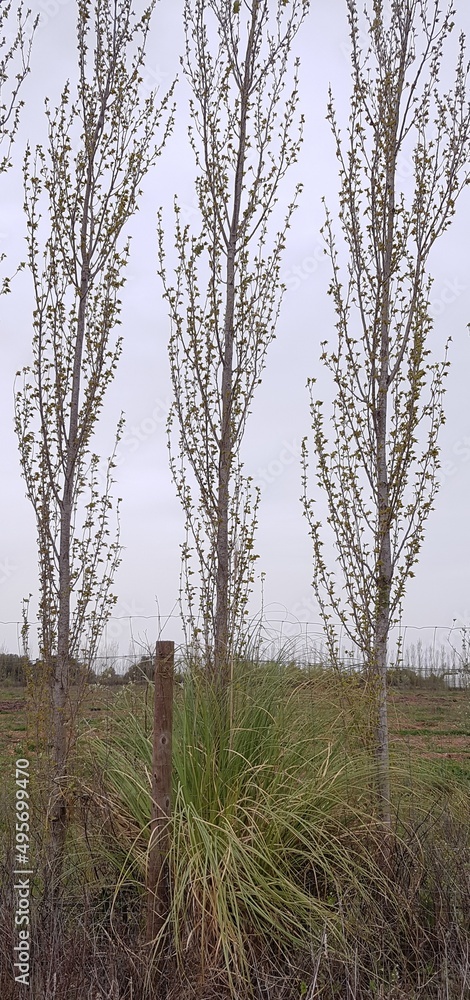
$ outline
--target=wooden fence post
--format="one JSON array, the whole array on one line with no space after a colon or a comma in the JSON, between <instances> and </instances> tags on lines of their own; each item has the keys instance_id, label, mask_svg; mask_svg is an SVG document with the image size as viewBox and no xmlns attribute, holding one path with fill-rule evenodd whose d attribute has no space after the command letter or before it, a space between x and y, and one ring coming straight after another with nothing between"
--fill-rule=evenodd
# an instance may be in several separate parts
<instances>
[{"instance_id":1,"label":"wooden fence post","mask_svg":"<svg viewBox=\"0 0 470 1000\"><path fill-rule=\"evenodd\" d=\"M151 942L159 933L168 915L170 905L168 859L170 840L169 821L171 813L172 753L173 688L174 666L174 641L159 641L156 645L154 718L152 774L152 803L147 883L147 918L146 941Z\"/></svg>"}]
</instances>

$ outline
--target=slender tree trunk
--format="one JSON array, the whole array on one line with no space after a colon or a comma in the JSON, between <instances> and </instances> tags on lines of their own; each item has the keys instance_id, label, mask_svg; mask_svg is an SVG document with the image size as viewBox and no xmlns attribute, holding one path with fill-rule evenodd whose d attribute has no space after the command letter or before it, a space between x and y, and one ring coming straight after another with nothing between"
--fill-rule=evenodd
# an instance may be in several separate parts
<instances>
[{"instance_id":1,"label":"slender tree trunk","mask_svg":"<svg viewBox=\"0 0 470 1000\"><path fill-rule=\"evenodd\" d=\"M383 328L382 346L383 350L379 392L379 402L377 418L377 485L378 507L378 549L373 670L375 675L373 687L376 724L375 753L377 765L377 777L378 795L381 817L386 827L391 828L387 702L387 658L390 621L390 599L392 583L392 566L390 528L390 501L388 479L386 445L387 421L387 396L386 381L388 377L389 332L387 322ZM388 311L388 290L387 288L385 307Z\"/></svg>"},{"instance_id":2,"label":"slender tree trunk","mask_svg":"<svg viewBox=\"0 0 470 1000\"><path fill-rule=\"evenodd\" d=\"M51 851L53 886L54 892L61 874L68 821L65 791L68 749L67 742L66 707L70 684L70 614L71 587L70 576L71 554L71 529L73 510L73 495L75 470L78 451L78 422L82 357L86 323L86 305L89 286L89 269L87 260L82 267L80 297L77 321L77 328L66 456L66 470L61 509L59 562L59 592L57 658L53 682L53 729L54 751L54 796L52 808ZM85 242L87 226L85 217L82 229L82 241ZM88 207L90 177L84 206Z\"/></svg>"},{"instance_id":3,"label":"slender tree trunk","mask_svg":"<svg viewBox=\"0 0 470 1000\"><path fill-rule=\"evenodd\" d=\"M170 846L170 835L169 824L171 813L173 701L174 667L174 641L159 641L156 647L155 670L153 748L152 765L152 802L147 881L147 912L146 941L151 944L160 933L170 912L170 881L168 867L168 857Z\"/></svg>"},{"instance_id":4,"label":"slender tree trunk","mask_svg":"<svg viewBox=\"0 0 470 1000\"><path fill-rule=\"evenodd\" d=\"M387 828L391 828L389 750L387 698L387 662L391 587L392 575L390 552L390 534L388 530L383 540L380 557L374 660L375 679L374 690L376 725L375 752L377 768L377 788L381 819Z\"/></svg>"},{"instance_id":5,"label":"slender tree trunk","mask_svg":"<svg viewBox=\"0 0 470 1000\"><path fill-rule=\"evenodd\" d=\"M229 249L227 265L227 298L225 324L225 347L222 377L222 423L219 459L217 513L217 562L214 678L223 688L227 687L229 650L229 589L230 565L229 538L229 490L233 458L232 423L233 355L234 330L233 325L234 309L235 239Z\"/></svg>"},{"instance_id":6,"label":"slender tree trunk","mask_svg":"<svg viewBox=\"0 0 470 1000\"><path fill-rule=\"evenodd\" d=\"M387 706L387 663L388 639L390 624L390 599L392 583L392 568L390 526L390 503L388 479L386 445L387 423L387 393L385 384L381 384L379 389L379 404L377 418L377 485L378 507L378 550L373 668L375 674L373 687L376 724L375 752L377 767L377 787L380 812L382 820L387 828L391 826L390 805L389 753ZM381 383L388 379L388 354L389 334L388 325L382 340L383 349Z\"/></svg>"},{"instance_id":7,"label":"slender tree trunk","mask_svg":"<svg viewBox=\"0 0 470 1000\"><path fill-rule=\"evenodd\" d=\"M235 260L239 234L242 192L245 166L248 101L253 68L253 50L256 21L256 2L253 6L251 27L247 45L243 84L240 101L239 142L234 187L234 199L229 241L227 249L226 286L226 303L224 329L224 353L222 373L222 414L219 459L217 505L216 594L214 679L223 689L227 689L229 678L229 646L231 641L229 623L230 610L229 605L230 562L229 539L229 513L230 485L234 454L233 427L233 377L235 286Z\"/></svg>"},{"instance_id":8,"label":"slender tree trunk","mask_svg":"<svg viewBox=\"0 0 470 1000\"><path fill-rule=\"evenodd\" d=\"M61 517L59 566L59 593L57 655L54 671L52 696L53 720L54 787L51 814L51 860L53 889L55 893L62 868L67 825L66 798L64 792L67 764L67 744L66 707L69 684L69 640L70 618L70 552L69 529L71 512L63 501Z\"/></svg>"},{"instance_id":9,"label":"slender tree trunk","mask_svg":"<svg viewBox=\"0 0 470 1000\"><path fill-rule=\"evenodd\" d=\"M380 366L378 383L376 432L377 436L377 548L378 552L374 648L374 666L375 675L374 691L376 722L375 754L377 765L377 781L380 812L384 825L389 829L391 825L390 802L389 749L387 706L387 658L390 621L390 600L393 575L390 530L390 495L388 477L387 444L389 383L390 375L390 345L392 258L394 243L396 147L399 107L399 101L395 108L388 109L395 124L388 136L387 163L385 182L385 242L382 256L380 334Z\"/></svg>"}]
</instances>

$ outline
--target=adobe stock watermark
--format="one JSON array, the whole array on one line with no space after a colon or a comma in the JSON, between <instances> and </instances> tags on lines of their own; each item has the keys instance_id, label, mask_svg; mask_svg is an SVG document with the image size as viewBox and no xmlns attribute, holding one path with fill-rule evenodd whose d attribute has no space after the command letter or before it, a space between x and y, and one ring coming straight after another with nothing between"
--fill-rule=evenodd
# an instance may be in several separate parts
<instances>
[{"instance_id":1,"label":"adobe stock watermark","mask_svg":"<svg viewBox=\"0 0 470 1000\"><path fill-rule=\"evenodd\" d=\"M435 319L441 316L449 306L453 305L468 289L468 285L463 282L458 276L451 279L446 279L439 287L437 291L430 300L430 304L429 311L432 318Z\"/></svg>"},{"instance_id":2,"label":"adobe stock watermark","mask_svg":"<svg viewBox=\"0 0 470 1000\"><path fill-rule=\"evenodd\" d=\"M15 903L14 922L17 933L17 943L13 946L14 958L15 981L26 986L30 986L30 876L34 873L30 866L29 847L30 818L29 797L29 763L27 759L20 758L16 760L15 771L15 866L13 873L14 882L13 886Z\"/></svg>"},{"instance_id":3,"label":"adobe stock watermark","mask_svg":"<svg viewBox=\"0 0 470 1000\"><path fill-rule=\"evenodd\" d=\"M140 422L125 429L118 449L117 458L117 465L121 464L125 459L126 454L133 454L138 451L142 443L144 443L156 433L167 421L171 405L171 399L168 397L164 399L157 399L150 413L143 417Z\"/></svg>"},{"instance_id":4,"label":"adobe stock watermark","mask_svg":"<svg viewBox=\"0 0 470 1000\"><path fill-rule=\"evenodd\" d=\"M130 602L126 601L120 601L113 610L113 614L106 624L105 633L105 638L107 643L116 641L123 638L126 632L128 637L132 638L132 634L133 620L144 617L146 611L132 600Z\"/></svg>"},{"instance_id":5,"label":"adobe stock watermark","mask_svg":"<svg viewBox=\"0 0 470 1000\"><path fill-rule=\"evenodd\" d=\"M462 466L470 461L470 433L456 440L453 444L451 449L451 453L454 457L445 459L441 464L438 474L438 479L440 487L449 479L454 477L458 473Z\"/></svg>"},{"instance_id":6,"label":"adobe stock watermark","mask_svg":"<svg viewBox=\"0 0 470 1000\"><path fill-rule=\"evenodd\" d=\"M299 290L303 283L309 280L324 260L326 256L324 243L318 240L313 247L312 253L304 257L300 264L296 264L284 271L281 275L281 281L286 287L286 291L295 291Z\"/></svg>"},{"instance_id":7,"label":"adobe stock watermark","mask_svg":"<svg viewBox=\"0 0 470 1000\"><path fill-rule=\"evenodd\" d=\"M289 619L283 623L283 634L290 638L306 636L308 626L314 627L319 625L319 610L318 605L312 594L304 597L293 605L289 612ZM315 639L318 639L318 633L314 633Z\"/></svg>"},{"instance_id":8,"label":"adobe stock watermark","mask_svg":"<svg viewBox=\"0 0 470 1000\"><path fill-rule=\"evenodd\" d=\"M182 221L185 225L193 223L197 220L200 220L200 210L198 201L196 196L194 196L191 202L184 202L178 203Z\"/></svg>"},{"instance_id":9,"label":"adobe stock watermark","mask_svg":"<svg viewBox=\"0 0 470 1000\"><path fill-rule=\"evenodd\" d=\"M281 477L286 469L294 463L299 461L302 453L302 445L300 440L294 439L292 442L283 441L281 448L276 458L272 459L266 466L258 467L252 478L252 487L258 487L263 491Z\"/></svg>"},{"instance_id":10,"label":"adobe stock watermark","mask_svg":"<svg viewBox=\"0 0 470 1000\"><path fill-rule=\"evenodd\" d=\"M158 398L155 402L151 412L144 417L137 423L125 428L115 453L114 462L115 469L123 466L129 456L134 454L161 428L166 425L171 405L170 396L164 399ZM106 481L108 463L106 458L101 458L98 464L98 474L101 481Z\"/></svg>"},{"instance_id":11,"label":"adobe stock watermark","mask_svg":"<svg viewBox=\"0 0 470 1000\"><path fill-rule=\"evenodd\" d=\"M142 77L139 87L139 93L142 98L149 97L155 91L159 91L160 87L169 76L168 72L162 70L160 66L152 66L145 64L141 71Z\"/></svg>"},{"instance_id":12,"label":"adobe stock watermark","mask_svg":"<svg viewBox=\"0 0 470 1000\"><path fill-rule=\"evenodd\" d=\"M8 557L3 557L0 561L0 586L8 582L14 575L18 568Z\"/></svg>"},{"instance_id":13,"label":"adobe stock watermark","mask_svg":"<svg viewBox=\"0 0 470 1000\"><path fill-rule=\"evenodd\" d=\"M37 18L37 31L45 28L50 21L53 21L62 8L70 5L71 0L38 0L34 5L33 16L28 21L26 33L28 39L32 35L34 22Z\"/></svg>"}]
</instances>

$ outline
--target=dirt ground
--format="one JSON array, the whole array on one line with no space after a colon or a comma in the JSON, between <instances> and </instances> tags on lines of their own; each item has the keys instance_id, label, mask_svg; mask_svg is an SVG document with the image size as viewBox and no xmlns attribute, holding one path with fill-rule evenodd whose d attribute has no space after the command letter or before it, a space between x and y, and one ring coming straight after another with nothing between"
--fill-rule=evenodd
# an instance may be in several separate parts
<instances>
[{"instance_id":1,"label":"dirt ground","mask_svg":"<svg viewBox=\"0 0 470 1000\"><path fill-rule=\"evenodd\" d=\"M420 689L412 691L391 691L389 703L389 719L391 740L406 744L413 751L421 751L425 756L437 759L447 758L468 766L470 772L470 690L443 690L431 691Z\"/></svg>"},{"instance_id":2,"label":"dirt ground","mask_svg":"<svg viewBox=\"0 0 470 1000\"><path fill-rule=\"evenodd\" d=\"M425 756L436 759L446 758L458 763L470 772L470 690L457 690L397 689L391 688L389 694L389 726L391 742L397 746L404 745L414 752L419 751ZM8 757L26 749L31 750L35 747L27 730L25 689L13 687L0 687L0 755ZM97 690L90 689L84 715L96 725L102 717L104 720L115 696L115 688L101 688Z\"/></svg>"}]
</instances>

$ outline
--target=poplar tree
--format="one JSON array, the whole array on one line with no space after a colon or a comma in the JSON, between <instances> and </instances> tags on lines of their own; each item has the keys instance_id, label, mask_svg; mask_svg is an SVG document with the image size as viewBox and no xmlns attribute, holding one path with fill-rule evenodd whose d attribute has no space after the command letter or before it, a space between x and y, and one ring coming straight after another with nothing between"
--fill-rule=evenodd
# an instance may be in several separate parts
<instances>
[{"instance_id":1,"label":"poplar tree","mask_svg":"<svg viewBox=\"0 0 470 1000\"><path fill-rule=\"evenodd\" d=\"M172 285L164 268L163 224L160 217L160 268L172 324L169 353L174 398L169 418L170 467L186 520L186 540L183 546L182 581L185 620L192 642L202 650L208 672L223 687L227 685L233 655L240 650L254 568L254 538L259 497L244 473L240 452L255 389L260 383L268 348L274 337L283 290L279 276L281 257L297 194L287 208L284 222L277 234L270 235L270 223L282 179L299 154L302 127L297 115L297 61L293 71L293 84L284 96L289 77L291 44L309 6L305 0L257 0L235 3L231 0L186 0L184 7L186 47L182 65L191 90L189 137L198 172L195 184L200 223L196 232L182 222L180 206L175 201L175 244L178 260Z\"/></svg>"},{"instance_id":2,"label":"poplar tree","mask_svg":"<svg viewBox=\"0 0 470 1000\"><path fill-rule=\"evenodd\" d=\"M117 537L113 540L109 529L113 460L109 458L104 492L99 488L98 457L92 449L93 435L121 353L122 338L117 335L130 241L123 236L126 225L137 209L141 182L161 151L172 124L172 113L168 112L169 94L158 104L155 95L142 96L141 76L154 1L137 20L130 0L79 0L77 22L78 80L74 98L70 81L66 83L55 111L46 99L48 143L26 152L24 167L25 210L27 223L28 264L34 286L33 364L23 372L23 385L16 395L16 424L23 475L36 518L39 568L39 644L43 678L50 694L54 782L50 805L52 874L60 872L67 826L67 767L72 736L70 687L74 658L90 663L115 600L110 590L121 552ZM163 129L158 145L154 138L158 129Z\"/></svg>"},{"instance_id":3,"label":"poplar tree","mask_svg":"<svg viewBox=\"0 0 470 1000\"><path fill-rule=\"evenodd\" d=\"M328 520L337 553L338 574L328 566L324 551L324 532L308 487L308 444L304 442L304 508L314 545L314 588L320 606L332 659L338 663L337 623L361 654L372 697L372 741L376 758L380 813L387 828L391 825L387 701L387 663L390 629L399 619L402 602L420 552L427 519L436 498L439 465L438 432L444 421L443 396L447 362L445 349L440 360L432 359L429 338L431 333L429 256L435 243L451 224L458 198L468 180L470 125L464 38L460 36L454 83L447 93L440 86L440 72L446 45L453 28L454 4L443 14L438 0L392 0L386 11L382 0L367 3L364 14L370 45L362 50L357 0L347 0L351 45L352 91L348 129L341 134L331 93L327 110L339 164L339 223L343 241L338 240L332 215L327 209L324 236L333 274L330 289L336 315L336 339L323 342L321 359L333 377L334 397L328 421L315 394L314 379L309 379L317 485L328 501ZM412 164L412 181L404 182L399 168L404 157Z\"/></svg>"}]
</instances>

